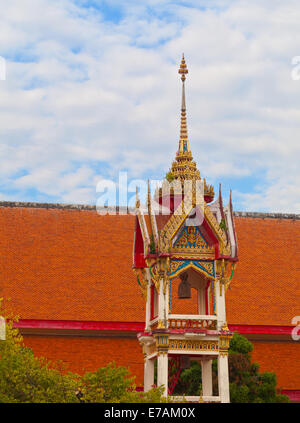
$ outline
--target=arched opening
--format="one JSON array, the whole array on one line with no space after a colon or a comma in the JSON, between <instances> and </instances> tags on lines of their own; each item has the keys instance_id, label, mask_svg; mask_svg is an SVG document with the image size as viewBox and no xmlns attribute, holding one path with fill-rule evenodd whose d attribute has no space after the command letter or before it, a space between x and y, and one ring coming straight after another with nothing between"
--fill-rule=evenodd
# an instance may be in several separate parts
<instances>
[{"instance_id":1,"label":"arched opening","mask_svg":"<svg viewBox=\"0 0 300 423\"><path fill-rule=\"evenodd\" d=\"M207 315L211 314L210 294L211 282L204 274L197 271L190 267L189 269L185 270L176 278L172 279L171 284L171 293L170 310L171 314L198 315ZM185 284L187 282L190 286L190 292L191 294L190 298L181 298L183 279ZM181 277L183 273L185 277Z\"/></svg>"}]
</instances>

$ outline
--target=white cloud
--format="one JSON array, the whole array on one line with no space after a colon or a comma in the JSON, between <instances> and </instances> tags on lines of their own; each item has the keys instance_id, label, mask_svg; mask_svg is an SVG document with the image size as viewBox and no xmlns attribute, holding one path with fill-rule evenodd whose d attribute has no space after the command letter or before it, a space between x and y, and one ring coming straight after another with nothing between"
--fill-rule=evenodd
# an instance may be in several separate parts
<instances>
[{"instance_id":1,"label":"white cloud","mask_svg":"<svg viewBox=\"0 0 300 423\"><path fill-rule=\"evenodd\" d=\"M177 71L181 53L185 52L189 73L186 85L190 146L202 175L211 183L216 184L224 178L230 181L239 209L299 212L299 176L300 82L291 79L291 57L299 55L300 35L299 31L300 5L296 0L285 3L274 1L192 2L147 1L109 2L121 12L121 19L108 21L101 12L101 1L98 10L83 8L85 2L66 0L11 0L2 11L2 23L0 31L0 55L7 58L7 81L0 81L0 110L1 116L0 139L1 174L3 190L1 197L32 200L30 191L37 190L45 196L72 203L96 201L95 183L99 177L116 178L119 170L128 169L130 177L157 177L165 174L175 156L179 132L180 83ZM248 194L242 189L243 177L250 181ZM255 187L257 175L263 179Z\"/></svg>"}]
</instances>

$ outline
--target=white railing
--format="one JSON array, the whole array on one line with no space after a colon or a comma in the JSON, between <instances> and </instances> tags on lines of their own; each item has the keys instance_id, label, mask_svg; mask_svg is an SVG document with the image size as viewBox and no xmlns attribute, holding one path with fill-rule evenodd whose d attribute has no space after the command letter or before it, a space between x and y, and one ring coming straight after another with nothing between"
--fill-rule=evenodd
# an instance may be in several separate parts
<instances>
[{"instance_id":1,"label":"white railing","mask_svg":"<svg viewBox=\"0 0 300 423\"><path fill-rule=\"evenodd\" d=\"M168 317L169 324L169 328L172 329L216 329L217 327L217 316L213 315L184 315L170 314Z\"/></svg>"},{"instance_id":2,"label":"white railing","mask_svg":"<svg viewBox=\"0 0 300 423\"><path fill-rule=\"evenodd\" d=\"M158 322L158 317L155 318L149 322L150 327L151 326Z\"/></svg>"},{"instance_id":3,"label":"white railing","mask_svg":"<svg viewBox=\"0 0 300 423\"><path fill-rule=\"evenodd\" d=\"M221 402L220 396L202 396L200 402L200 396L170 396L171 399L176 402L190 402L197 403L201 402L208 403L217 402Z\"/></svg>"}]
</instances>

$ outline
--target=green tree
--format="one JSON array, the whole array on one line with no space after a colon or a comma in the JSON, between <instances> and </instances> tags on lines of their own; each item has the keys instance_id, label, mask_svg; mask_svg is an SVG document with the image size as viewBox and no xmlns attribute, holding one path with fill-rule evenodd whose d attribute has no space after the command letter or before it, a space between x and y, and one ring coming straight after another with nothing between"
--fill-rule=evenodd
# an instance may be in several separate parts
<instances>
[{"instance_id":1,"label":"green tree","mask_svg":"<svg viewBox=\"0 0 300 423\"><path fill-rule=\"evenodd\" d=\"M121 366L116 366L114 362L112 362L105 367L101 368L94 372L87 372L82 378L81 383L83 396L82 398L84 402L99 402L122 403L133 403L146 402L150 403L163 401L162 396L162 387L152 389L146 393L137 391L135 383L134 384L135 377L130 375L129 369Z\"/></svg>"},{"instance_id":2,"label":"green tree","mask_svg":"<svg viewBox=\"0 0 300 423\"><path fill-rule=\"evenodd\" d=\"M276 392L276 387L277 381L275 373L269 372L259 373L259 363L251 363L251 353L253 349L253 344L243 336L237 333L236 332L230 342L229 357L230 396L232 402L262 403L289 402L289 398L284 395L278 395Z\"/></svg>"},{"instance_id":3,"label":"green tree","mask_svg":"<svg viewBox=\"0 0 300 423\"><path fill-rule=\"evenodd\" d=\"M6 321L6 339L0 342L0 403L65 403L92 402L158 402L165 401L162 397L162 388L155 388L146 393L136 391L136 386L134 382L134 377L130 376L129 370L121 366L116 366L114 362L94 372L88 372L82 376L66 371L66 367L60 362L52 362L44 358L35 357L32 350L24 344L23 339L18 330L13 327L13 322L18 320L12 316L7 316L1 306L0 299L0 315L4 316Z\"/></svg>"},{"instance_id":4,"label":"green tree","mask_svg":"<svg viewBox=\"0 0 300 423\"><path fill-rule=\"evenodd\" d=\"M280 395L276 394L276 375L272 372L259 373L259 363L251 363L251 353L253 349L253 345L248 339L237 333L235 333L230 342L228 361L229 365L230 399L232 403L264 403L289 402L289 398L284 395ZM201 365L197 362L192 362L190 368L183 371L180 376L179 380L173 394L199 395L202 391L201 380ZM217 361L213 360L213 394L217 395L218 390L217 377Z\"/></svg>"},{"instance_id":5,"label":"green tree","mask_svg":"<svg viewBox=\"0 0 300 423\"><path fill-rule=\"evenodd\" d=\"M16 403L20 402L24 403L59 402L63 403L68 402L78 402L75 393L78 381L76 376L71 374L63 374L64 368L61 362L53 363L43 358L34 357L32 350L24 345L23 339L18 330L13 328L13 319L6 319L6 340L0 342L0 403Z\"/></svg>"}]
</instances>

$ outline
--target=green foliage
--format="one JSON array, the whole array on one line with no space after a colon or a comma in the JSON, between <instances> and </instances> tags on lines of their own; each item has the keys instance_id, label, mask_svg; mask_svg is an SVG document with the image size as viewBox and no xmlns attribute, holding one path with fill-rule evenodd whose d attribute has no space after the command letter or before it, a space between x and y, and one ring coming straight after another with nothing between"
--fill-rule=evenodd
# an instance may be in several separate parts
<instances>
[{"instance_id":1,"label":"green foliage","mask_svg":"<svg viewBox=\"0 0 300 423\"><path fill-rule=\"evenodd\" d=\"M100 402L111 403L129 403L152 402L161 402L162 392L163 388L154 388L146 393L136 391L136 386L134 382L135 377L131 377L128 369L119 365L118 368L113 361L105 367L101 368L94 372L89 372L84 375L81 380L81 390L83 394L82 401L87 402L96 403Z\"/></svg>"},{"instance_id":2,"label":"green foliage","mask_svg":"<svg viewBox=\"0 0 300 423\"><path fill-rule=\"evenodd\" d=\"M174 390L173 395L199 395L202 388L201 381L201 365L195 361L191 361L191 365L190 368L186 369L182 372Z\"/></svg>"},{"instance_id":3,"label":"green foliage","mask_svg":"<svg viewBox=\"0 0 300 423\"><path fill-rule=\"evenodd\" d=\"M249 359L250 357L249 353L250 354L253 350L253 344L246 338L238 333L234 333L234 335L230 341L230 347L229 352L231 352L240 353L246 355Z\"/></svg>"},{"instance_id":4,"label":"green foliage","mask_svg":"<svg viewBox=\"0 0 300 423\"><path fill-rule=\"evenodd\" d=\"M76 376L69 374L63 375L63 367L61 363L53 363L41 358L34 357L32 350L23 344L23 340L17 329L13 329L13 320L8 320L6 324L6 341L0 341L0 403L16 403L20 402L24 403L59 402L78 402L74 392L77 385Z\"/></svg>"},{"instance_id":5,"label":"green foliage","mask_svg":"<svg viewBox=\"0 0 300 423\"><path fill-rule=\"evenodd\" d=\"M2 310L0 300L0 314L6 318L6 341L0 341L0 403L77 403L79 400L75 393L81 392L81 402L96 403L96 402L127 403L145 402L152 403L168 401L163 396L163 387L155 387L146 393L136 391L134 379L130 374L128 369L111 363L105 367L93 372L89 372L82 376L66 372L66 368L59 362L54 363L42 358L35 357L31 349L24 345L23 339L18 330L13 328L13 317L5 315ZM286 395L276 395L276 375L270 372L259 373L259 365L251 362L250 354L254 346L245 338L238 334L234 334L230 344L229 357L229 369L231 402L290 402ZM196 395L201 393L201 364L192 361L190 368L183 371L173 394L186 395ZM213 383L214 395L217 395L217 361L213 360Z\"/></svg>"},{"instance_id":6,"label":"green foliage","mask_svg":"<svg viewBox=\"0 0 300 423\"><path fill-rule=\"evenodd\" d=\"M236 332L230 342L230 346L228 359L229 367L230 395L230 399L232 403L268 403L289 402L289 398L284 395L280 395L276 394L276 375L272 372L259 373L259 364L255 363L251 363L251 353L253 349L253 345L248 339L237 333ZM201 382L201 365L197 362L192 362L190 368L183 371L181 374L173 394L199 395L202 389ZM213 360L212 370L213 384L213 394L217 395L218 391L217 372L217 360Z\"/></svg>"},{"instance_id":7,"label":"green foliage","mask_svg":"<svg viewBox=\"0 0 300 423\"><path fill-rule=\"evenodd\" d=\"M230 342L229 357L230 396L232 402L263 403L288 402L289 400L287 396L276 394L276 386L277 382L275 373L269 372L259 373L259 363L251 363L251 353L253 349L253 344L243 336L237 333L236 332Z\"/></svg>"},{"instance_id":8,"label":"green foliage","mask_svg":"<svg viewBox=\"0 0 300 423\"><path fill-rule=\"evenodd\" d=\"M137 392L134 377L130 376L128 369L111 363L107 366L94 372L88 372L83 377L70 372L66 373L66 369L61 362L54 363L42 358L35 357L31 349L24 345L23 339L18 330L13 328L13 322L17 320L11 316L7 316L1 308L0 300L0 314L6 318L6 341L0 341L0 403L78 403L79 399L76 394L81 393L80 401L93 403L100 402L147 402L151 403L166 401L162 397L163 387L154 388L147 393Z\"/></svg>"}]
</instances>

